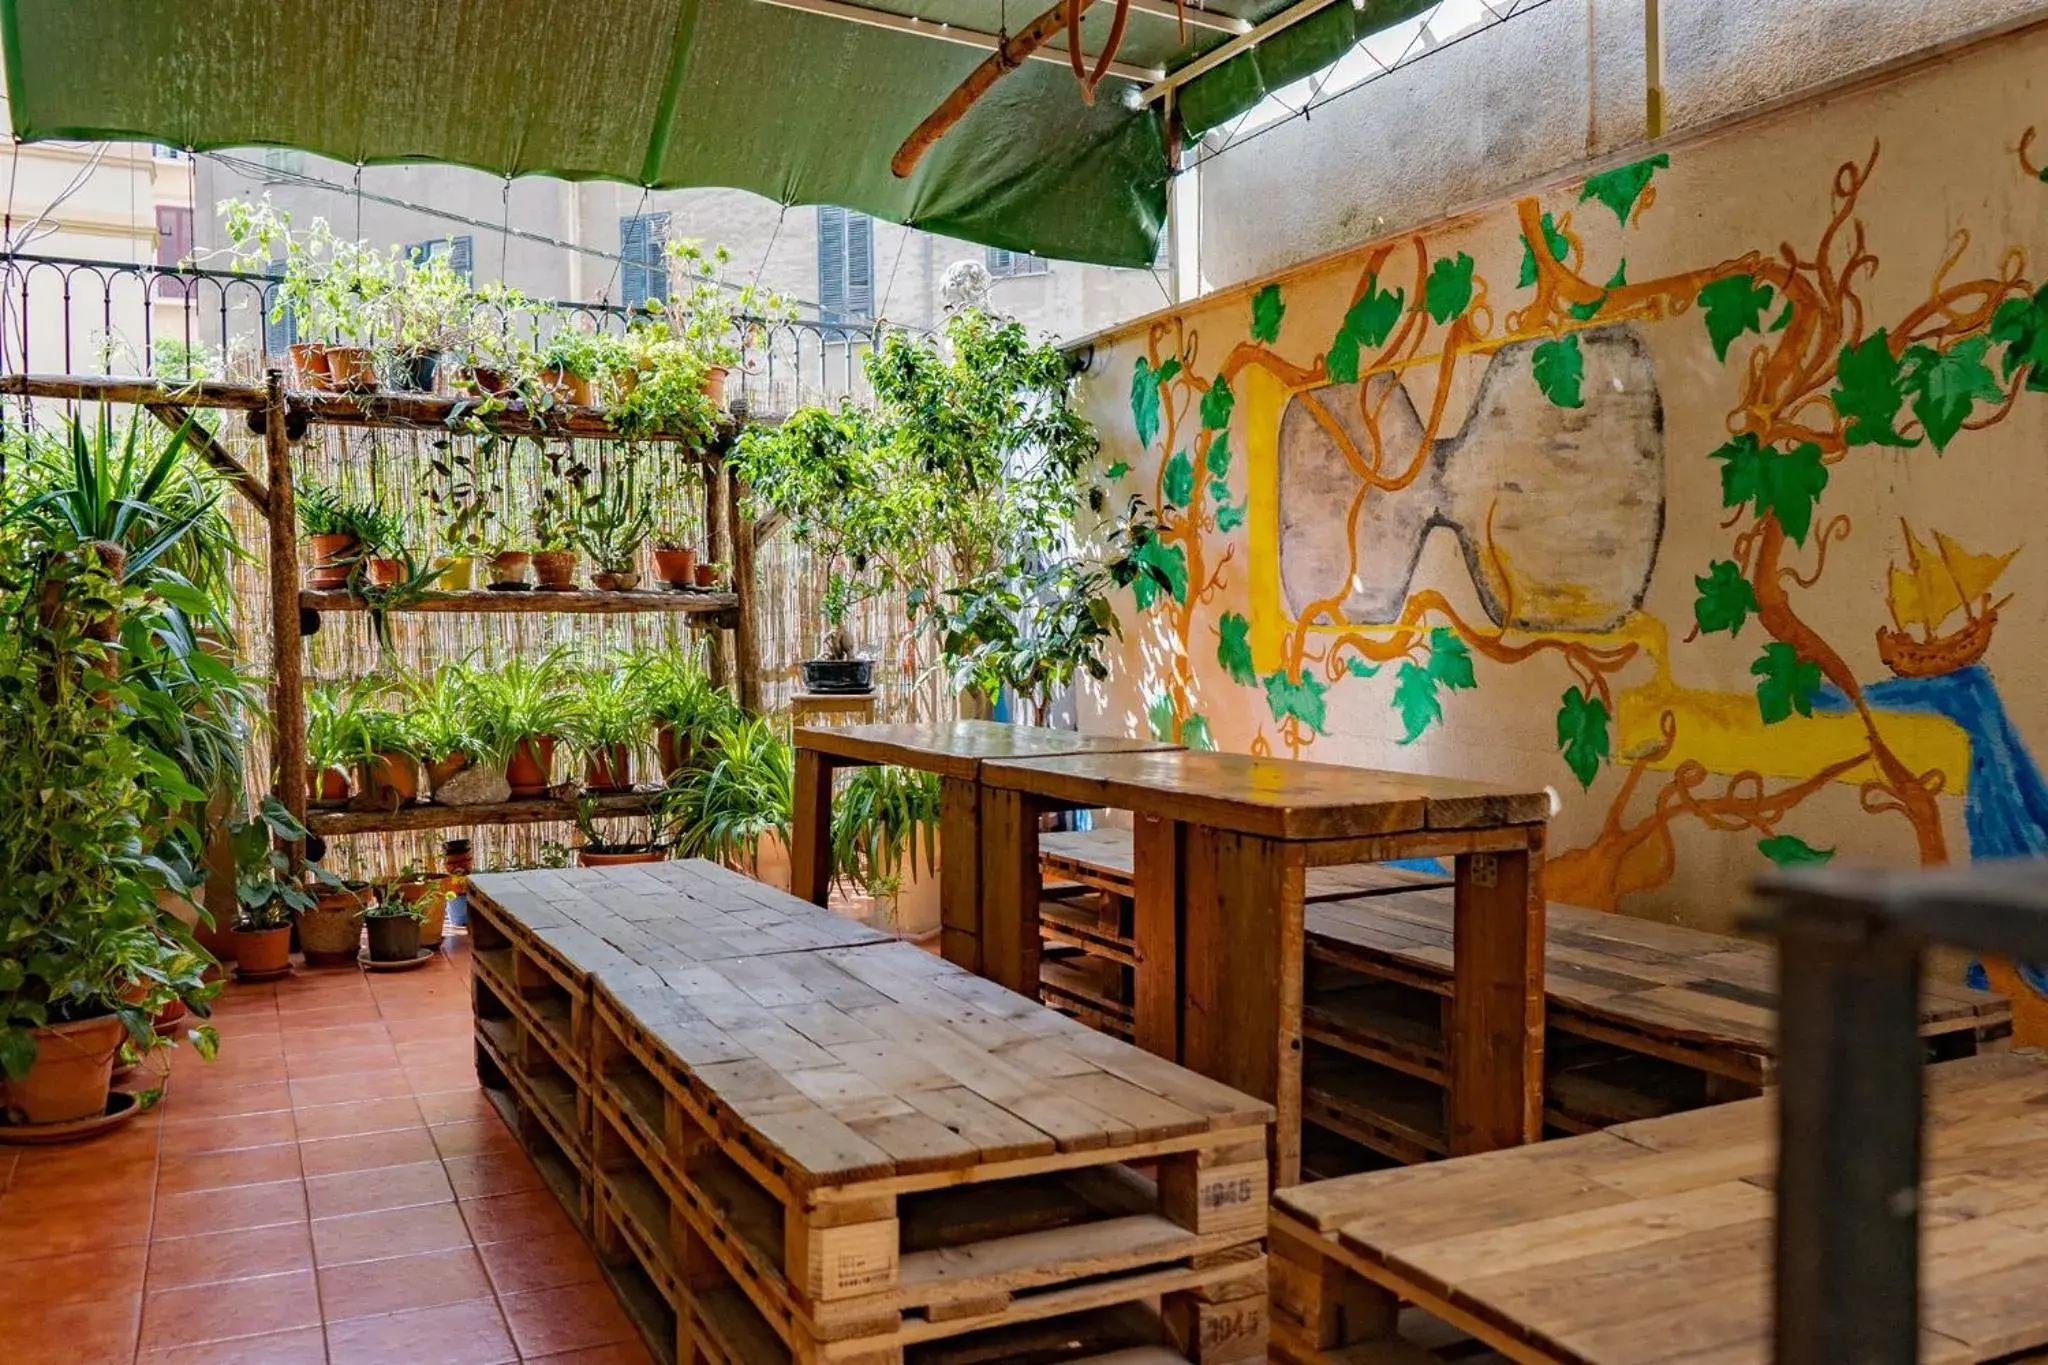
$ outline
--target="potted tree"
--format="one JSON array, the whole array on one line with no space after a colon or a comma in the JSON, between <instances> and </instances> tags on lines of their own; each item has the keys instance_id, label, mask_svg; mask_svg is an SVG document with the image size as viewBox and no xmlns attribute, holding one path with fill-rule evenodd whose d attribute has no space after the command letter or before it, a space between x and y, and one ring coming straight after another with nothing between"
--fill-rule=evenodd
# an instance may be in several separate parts
<instances>
[{"instance_id":1,"label":"potted tree","mask_svg":"<svg viewBox=\"0 0 2048 1365\"><path fill-rule=\"evenodd\" d=\"M622 792L632 789L632 754L644 744L651 724L640 691L623 668L603 667L586 670L571 692L563 734L584 761L585 786L595 792Z\"/></svg>"},{"instance_id":2,"label":"potted tree","mask_svg":"<svg viewBox=\"0 0 2048 1365\"><path fill-rule=\"evenodd\" d=\"M508 754L506 776L513 798L529 798L544 795L550 786L555 746L573 705L567 687L571 662L559 649L534 660L515 656L495 671L479 671L472 680L470 700L475 731L481 743Z\"/></svg>"},{"instance_id":3,"label":"potted tree","mask_svg":"<svg viewBox=\"0 0 2048 1365\"><path fill-rule=\"evenodd\" d=\"M638 553L652 531L653 517L644 499L639 497L630 470L579 502L576 514L576 541L594 564L593 586L606 591L629 591L638 585Z\"/></svg>"}]
</instances>

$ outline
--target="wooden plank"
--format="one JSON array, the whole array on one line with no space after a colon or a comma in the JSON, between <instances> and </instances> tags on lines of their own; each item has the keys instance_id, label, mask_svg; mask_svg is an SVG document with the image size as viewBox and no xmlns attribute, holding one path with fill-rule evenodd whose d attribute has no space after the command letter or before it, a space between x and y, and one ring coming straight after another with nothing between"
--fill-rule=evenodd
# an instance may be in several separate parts
<instances>
[{"instance_id":1,"label":"wooden plank","mask_svg":"<svg viewBox=\"0 0 2048 1365\"><path fill-rule=\"evenodd\" d=\"M494 826L573 821L576 817L575 801L567 798L539 797L501 803L470 806L450 806L427 802L412 803L391 812L364 812L331 809L310 811L306 817L307 829L324 837L481 826ZM632 792L592 797L599 817L626 817L646 813L654 793Z\"/></svg>"},{"instance_id":2,"label":"wooden plank","mask_svg":"<svg viewBox=\"0 0 2048 1365\"><path fill-rule=\"evenodd\" d=\"M982 971L981 915L982 907L981 789L977 782L950 776L941 778L940 817L940 846L945 851L940 868L941 951L946 960L972 973Z\"/></svg>"},{"instance_id":3,"label":"wooden plank","mask_svg":"<svg viewBox=\"0 0 2048 1365\"><path fill-rule=\"evenodd\" d=\"M971 781L979 778L981 765L985 760L1098 752L1107 753L1172 749L1177 747L1157 741L976 720L926 725L890 723L828 727L798 727L794 732L795 743L853 762L905 766Z\"/></svg>"},{"instance_id":4,"label":"wooden plank","mask_svg":"<svg viewBox=\"0 0 2048 1365\"><path fill-rule=\"evenodd\" d=\"M983 789L981 801L981 970L988 979L1032 999L1037 996L1040 943L1038 912L1040 893L1037 851L1037 805L1019 793Z\"/></svg>"},{"instance_id":5,"label":"wooden plank","mask_svg":"<svg viewBox=\"0 0 2048 1365\"><path fill-rule=\"evenodd\" d=\"M1450 1151L1457 1156L1539 1141L1542 1127L1545 903L1541 891L1541 848L1534 853L1472 854L1458 859L1455 900L1454 979L1446 1039Z\"/></svg>"},{"instance_id":6,"label":"wooden plank","mask_svg":"<svg viewBox=\"0 0 2048 1365\"><path fill-rule=\"evenodd\" d=\"M643 588L629 591L602 591L594 589L505 591L438 591L378 609L402 613L533 614L614 615L644 613L681 614L734 619L741 608L739 601L732 593ZM351 613L369 611L373 604L346 589L304 590L297 595L300 607L320 612Z\"/></svg>"},{"instance_id":7,"label":"wooden plank","mask_svg":"<svg viewBox=\"0 0 2048 1365\"><path fill-rule=\"evenodd\" d=\"M1132 845L1135 892L1132 901L1132 933L1137 959L1133 972L1132 1040L1147 1051L1173 1061L1180 1057L1181 976L1180 957L1181 860L1184 829L1178 822L1141 815L1134 826Z\"/></svg>"},{"instance_id":8,"label":"wooden plank","mask_svg":"<svg viewBox=\"0 0 2048 1365\"><path fill-rule=\"evenodd\" d=\"M794 789L790 845L791 893L822 907L829 899L833 861L831 836L833 764L829 757L814 750L799 748L794 753Z\"/></svg>"}]
</instances>

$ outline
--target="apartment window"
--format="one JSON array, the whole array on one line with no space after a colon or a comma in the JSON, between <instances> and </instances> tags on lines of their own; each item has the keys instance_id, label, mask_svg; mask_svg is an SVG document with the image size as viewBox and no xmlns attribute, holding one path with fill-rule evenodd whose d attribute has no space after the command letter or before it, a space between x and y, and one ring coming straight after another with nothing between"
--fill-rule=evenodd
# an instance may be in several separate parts
<instances>
[{"instance_id":1,"label":"apartment window","mask_svg":"<svg viewBox=\"0 0 2048 1365\"><path fill-rule=\"evenodd\" d=\"M467 283L473 283L473 238L469 233L407 244L405 251L408 260L416 263L436 259L447 259L451 269Z\"/></svg>"},{"instance_id":2,"label":"apartment window","mask_svg":"<svg viewBox=\"0 0 2048 1365\"><path fill-rule=\"evenodd\" d=\"M986 251L985 265L992 277L1005 278L1049 273L1050 266L1046 260L1037 256L989 246Z\"/></svg>"},{"instance_id":3,"label":"apartment window","mask_svg":"<svg viewBox=\"0 0 2048 1365\"><path fill-rule=\"evenodd\" d=\"M298 175L303 173L305 158L303 152L293 148L268 147L263 150L263 164L267 170L278 175Z\"/></svg>"},{"instance_id":4,"label":"apartment window","mask_svg":"<svg viewBox=\"0 0 2048 1365\"><path fill-rule=\"evenodd\" d=\"M165 161L184 161L190 159L190 154L182 148L161 144L152 144L152 154L154 159Z\"/></svg>"},{"instance_id":5,"label":"apartment window","mask_svg":"<svg viewBox=\"0 0 2048 1365\"><path fill-rule=\"evenodd\" d=\"M874 316L873 221L867 214L824 205L817 209L818 247L818 298L823 321L868 321Z\"/></svg>"},{"instance_id":6,"label":"apartment window","mask_svg":"<svg viewBox=\"0 0 2048 1365\"><path fill-rule=\"evenodd\" d=\"M645 302L665 303L669 296L669 279L665 249L671 216L665 212L624 217L619 220L621 303L629 309L641 307Z\"/></svg>"},{"instance_id":7,"label":"apartment window","mask_svg":"<svg viewBox=\"0 0 2048 1365\"><path fill-rule=\"evenodd\" d=\"M156 211L156 265L167 270L177 270L193 251L194 214L190 207L176 206L157 206ZM158 277L155 283L155 297L162 299L183 299L189 297L192 282L179 278Z\"/></svg>"}]
</instances>

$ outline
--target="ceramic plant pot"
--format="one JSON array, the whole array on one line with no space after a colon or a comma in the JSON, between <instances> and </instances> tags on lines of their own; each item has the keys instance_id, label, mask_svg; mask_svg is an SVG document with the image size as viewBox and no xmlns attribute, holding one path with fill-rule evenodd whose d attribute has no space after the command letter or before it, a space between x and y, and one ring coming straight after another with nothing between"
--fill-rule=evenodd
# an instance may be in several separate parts
<instances>
[{"instance_id":1,"label":"ceramic plant pot","mask_svg":"<svg viewBox=\"0 0 2048 1365\"><path fill-rule=\"evenodd\" d=\"M353 961L359 951L367 894L350 889L330 889L319 893L314 908L297 913L297 922L300 944L308 963L315 965L338 965Z\"/></svg>"},{"instance_id":2,"label":"ceramic plant pot","mask_svg":"<svg viewBox=\"0 0 2048 1365\"><path fill-rule=\"evenodd\" d=\"M514 798L529 798L544 795L549 786L556 740L553 736L530 736L520 740L513 748L506 770L506 778Z\"/></svg>"},{"instance_id":3,"label":"ceramic plant pot","mask_svg":"<svg viewBox=\"0 0 2048 1365\"><path fill-rule=\"evenodd\" d=\"M97 1116L106 1110L115 1055L126 1032L119 1017L107 1015L29 1030L36 1044L36 1059L25 1076L0 1082L0 1105L28 1124L62 1123Z\"/></svg>"},{"instance_id":4,"label":"ceramic plant pot","mask_svg":"<svg viewBox=\"0 0 2048 1365\"><path fill-rule=\"evenodd\" d=\"M430 793L437 790L446 782L469 766L469 756L457 751L425 764L426 783Z\"/></svg>"},{"instance_id":5,"label":"ceramic plant pot","mask_svg":"<svg viewBox=\"0 0 2048 1365\"><path fill-rule=\"evenodd\" d=\"M308 536L307 540L312 562L306 578L306 586L315 589L331 589L346 586L351 565L350 561L359 547L356 536L346 533L327 533Z\"/></svg>"},{"instance_id":6,"label":"ceramic plant pot","mask_svg":"<svg viewBox=\"0 0 2048 1365\"><path fill-rule=\"evenodd\" d=\"M537 551L530 556L538 585L543 590L572 590L576 587L577 555L573 550L558 551Z\"/></svg>"},{"instance_id":7,"label":"ceramic plant pot","mask_svg":"<svg viewBox=\"0 0 2048 1365\"><path fill-rule=\"evenodd\" d=\"M657 727L656 736L657 755L664 782L689 764L692 756L693 741L688 734L679 733L670 727L665 725Z\"/></svg>"},{"instance_id":8,"label":"ceramic plant pot","mask_svg":"<svg viewBox=\"0 0 2048 1365\"><path fill-rule=\"evenodd\" d=\"M280 974L289 969L291 929L286 927L250 931L236 930L233 935L238 976L261 978Z\"/></svg>"},{"instance_id":9,"label":"ceramic plant pot","mask_svg":"<svg viewBox=\"0 0 2048 1365\"><path fill-rule=\"evenodd\" d=\"M701 590L711 590L717 588L722 570L721 565L701 563L695 566L694 577L695 586Z\"/></svg>"},{"instance_id":10,"label":"ceramic plant pot","mask_svg":"<svg viewBox=\"0 0 2048 1365\"><path fill-rule=\"evenodd\" d=\"M381 962L405 962L415 958L421 945L421 923L407 915L383 915L370 917L367 921L369 951L371 960Z\"/></svg>"},{"instance_id":11,"label":"ceramic plant pot","mask_svg":"<svg viewBox=\"0 0 2048 1365\"><path fill-rule=\"evenodd\" d=\"M676 587L693 586L698 553L694 548L672 549L656 548L653 552L655 567L655 577L664 584Z\"/></svg>"},{"instance_id":12,"label":"ceramic plant pot","mask_svg":"<svg viewBox=\"0 0 2048 1365\"><path fill-rule=\"evenodd\" d=\"M713 408L723 410L725 406L726 388L729 372L726 368L713 366L706 369L702 383L702 391Z\"/></svg>"},{"instance_id":13,"label":"ceramic plant pot","mask_svg":"<svg viewBox=\"0 0 2048 1365\"><path fill-rule=\"evenodd\" d=\"M552 367L542 371L542 380L561 402L572 406L587 407L592 405L591 386L588 379L578 377L559 367Z\"/></svg>"},{"instance_id":14,"label":"ceramic plant pot","mask_svg":"<svg viewBox=\"0 0 2048 1365\"><path fill-rule=\"evenodd\" d=\"M666 860L666 851L659 849L644 849L629 851L601 852L579 847L577 854L579 866L589 868L652 863Z\"/></svg>"},{"instance_id":15,"label":"ceramic plant pot","mask_svg":"<svg viewBox=\"0 0 2048 1365\"><path fill-rule=\"evenodd\" d=\"M438 355L429 352L408 355L401 358L398 367L398 381L403 391L417 393L430 393L434 391Z\"/></svg>"},{"instance_id":16,"label":"ceramic plant pot","mask_svg":"<svg viewBox=\"0 0 2048 1365\"><path fill-rule=\"evenodd\" d=\"M471 591L475 585L476 558L472 556L454 556L446 561L436 581L436 586L443 591Z\"/></svg>"},{"instance_id":17,"label":"ceramic plant pot","mask_svg":"<svg viewBox=\"0 0 2048 1365\"><path fill-rule=\"evenodd\" d=\"M330 767L308 775L309 803L318 806L333 806L345 804L349 798L351 789L347 773L339 767Z\"/></svg>"},{"instance_id":18,"label":"ceramic plant pot","mask_svg":"<svg viewBox=\"0 0 2048 1365\"><path fill-rule=\"evenodd\" d=\"M615 592L631 592L637 585L640 576L637 571L608 572L596 572L592 576L593 586L600 590Z\"/></svg>"},{"instance_id":19,"label":"ceramic plant pot","mask_svg":"<svg viewBox=\"0 0 2048 1365\"><path fill-rule=\"evenodd\" d=\"M800 668L805 692L832 695L858 695L873 691L873 661L864 659L832 660L818 659L801 661Z\"/></svg>"},{"instance_id":20,"label":"ceramic plant pot","mask_svg":"<svg viewBox=\"0 0 2048 1365\"><path fill-rule=\"evenodd\" d=\"M366 566L366 573L369 584L374 587L387 588L397 586L404 578L404 563L399 559L379 557L368 560Z\"/></svg>"},{"instance_id":21,"label":"ceramic plant pot","mask_svg":"<svg viewBox=\"0 0 2048 1365\"><path fill-rule=\"evenodd\" d=\"M588 789L599 792L619 792L631 789L631 758L629 745L621 743L610 746L587 758L585 784Z\"/></svg>"},{"instance_id":22,"label":"ceramic plant pot","mask_svg":"<svg viewBox=\"0 0 2048 1365\"><path fill-rule=\"evenodd\" d=\"M416 875L401 879L392 886L391 895L413 906L421 912L419 941L422 946L437 947L445 930L448 899L454 888L449 878L429 875Z\"/></svg>"},{"instance_id":23,"label":"ceramic plant pot","mask_svg":"<svg viewBox=\"0 0 2048 1365\"><path fill-rule=\"evenodd\" d=\"M491 578L494 583L509 582L524 582L533 557L526 551L505 551L493 556L491 562Z\"/></svg>"},{"instance_id":24,"label":"ceramic plant pot","mask_svg":"<svg viewBox=\"0 0 2048 1365\"><path fill-rule=\"evenodd\" d=\"M510 397L514 389L513 381L506 372L492 367L475 366L470 369L468 384L474 392L486 397Z\"/></svg>"},{"instance_id":25,"label":"ceramic plant pot","mask_svg":"<svg viewBox=\"0 0 2048 1365\"><path fill-rule=\"evenodd\" d=\"M420 775L417 761L408 755L397 753L379 753L359 766L360 785L366 802L376 809L394 810L418 800Z\"/></svg>"},{"instance_id":26,"label":"ceramic plant pot","mask_svg":"<svg viewBox=\"0 0 2048 1365\"><path fill-rule=\"evenodd\" d=\"M338 391L348 393L368 393L376 391L378 382L374 353L366 347L332 347L326 352L327 372L331 386Z\"/></svg>"},{"instance_id":27,"label":"ceramic plant pot","mask_svg":"<svg viewBox=\"0 0 2048 1365\"><path fill-rule=\"evenodd\" d=\"M324 390L329 380L327 348L320 343L292 343L288 348L290 363L301 387Z\"/></svg>"}]
</instances>

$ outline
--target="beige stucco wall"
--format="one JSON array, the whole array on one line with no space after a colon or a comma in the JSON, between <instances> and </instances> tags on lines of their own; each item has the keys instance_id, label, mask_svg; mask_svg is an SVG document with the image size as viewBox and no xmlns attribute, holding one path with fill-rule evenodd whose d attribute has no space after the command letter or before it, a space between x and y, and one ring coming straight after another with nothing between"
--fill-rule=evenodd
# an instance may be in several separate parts
<instances>
[{"instance_id":1,"label":"beige stucco wall","mask_svg":"<svg viewBox=\"0 0 2048 1365\"><path fill-rule=\"evenodd\" d=\"M2048 851L2048 791L2027 749L2048 735L2047 392L2032 392L2009 343L2037 316L2048 327L2048 90L2048 21L1861 84L1632 155L1646 187L1572 172L1525 194L1220 295L1104 340L1094 350L1085 399L1126 488L1169 508L1162 567L1186 588L1131 610L1110 686L1082 698L1083 722L1176 732L1185 742L1547 787L1558 793L1547 888L1554 898L1723 929L1735 922L1747 882L1776 855L1896 862ZM1936 598L1922 631L1911 597Z\"/></svg>"}]
</instances>

